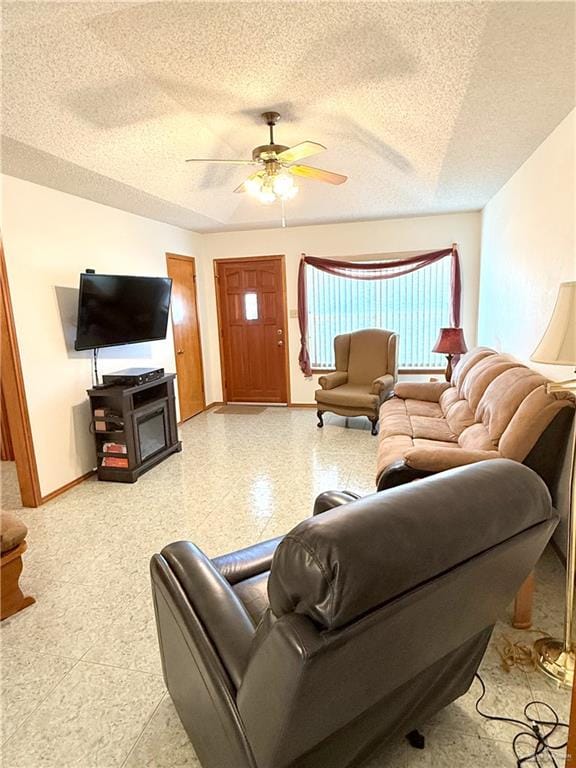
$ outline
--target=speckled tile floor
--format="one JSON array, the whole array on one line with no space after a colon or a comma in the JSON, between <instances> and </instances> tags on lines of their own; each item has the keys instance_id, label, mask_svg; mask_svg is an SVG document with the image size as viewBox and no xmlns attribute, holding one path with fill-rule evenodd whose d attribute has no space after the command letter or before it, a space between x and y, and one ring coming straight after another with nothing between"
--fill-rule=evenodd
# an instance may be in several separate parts
<instances>
[{"instance_id":1,"label":"speckled tile floor","mask_svg":"<svg viewBox=\"0 0 576 768\"><path fill-rule=\"evenodd\" d=\"M317 429L313 410L267 408L256 416L204 413L188 422L181 430L184 449L131 486L89 480L37 510L19 510L30 530L22 584L38 603L1 624L3 768L92 768L181 768L200 765L167 695L161 674L148 580L148 557L170 541L190 538L211 556L283 533L310 514L316 493L332 488L346 488L365 494L373 491L376 439L369 434L368 421L330 417L322 431ZM516 765L510 745L516 729L483 721L473 709L480 685L475 682L469 693L434 718L424 729L428 748L418 752L399 740L370 762L370 768L511 768ZM503 615L481 669L488 691L484 708L499 714L519 715L530 698L547 699L567 720L569 697L535 673L501 671L495 645L504 635L525 640L534 636L512 631ZM534 625L552 633L561 631L563 568L550 549L539 563ZM3 508L19 509L13 465L3 463Z\"/></svg>"}]
</instances>

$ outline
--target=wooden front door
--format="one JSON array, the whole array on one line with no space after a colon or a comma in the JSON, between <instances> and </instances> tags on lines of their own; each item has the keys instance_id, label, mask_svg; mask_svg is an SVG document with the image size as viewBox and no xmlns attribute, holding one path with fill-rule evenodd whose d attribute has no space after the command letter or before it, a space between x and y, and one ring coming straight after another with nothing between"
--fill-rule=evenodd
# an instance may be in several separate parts
<instances>
[{"instance_id":1,"label":"wooden front door","mask_svg":"<svg viewBox=\"0 0 576 768\"><path fill-rule=\"evenodd\" d=\"M284 261L281 256L215 261L224 397L225 401L240 402L287 403L288 397L287 378L287 351Z\"/></svg>"},{"instance_id":2,"label":"wooden front door","mask_svg":"<svg viewBox=\"0 0 576 768\"><path fill-rule=\"evenodd\" d=\"M171 254L167 254L167 275L173 279L171 304L179 399L180 420L184 421L202 411L205 407L202 355L197 304L195 262L194 258Z\"/></svg>"}]
</instances>

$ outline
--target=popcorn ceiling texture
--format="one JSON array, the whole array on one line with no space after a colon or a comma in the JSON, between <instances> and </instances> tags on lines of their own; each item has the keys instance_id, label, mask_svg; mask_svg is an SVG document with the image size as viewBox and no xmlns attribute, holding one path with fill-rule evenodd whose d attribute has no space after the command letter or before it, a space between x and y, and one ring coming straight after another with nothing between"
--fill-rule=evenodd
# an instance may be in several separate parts
<instances>
[{"instance_id":1,"label":"popcorn ceiling texture","mask_svg":"<svg viewBox=\"0 0 576 768\"><path fill-rule=\"evenodd\" d=\"M258 116L264 109L277 109L284 117L277 130L277 141L290 146L306 139L324 143L329 149L308 163L349 175L349 183L337 188L303 179L298 197L287 206L289 224L310 224L480 209L574 106L575 5L567 2L389 2L259 2L39 3L7 2L3 14L3 172L200 232L276 226L280 211L233 192L250 168L184 164L188 157L250 158L252 147L266 142L267 133Z\"/></svg>"}]
</instances>

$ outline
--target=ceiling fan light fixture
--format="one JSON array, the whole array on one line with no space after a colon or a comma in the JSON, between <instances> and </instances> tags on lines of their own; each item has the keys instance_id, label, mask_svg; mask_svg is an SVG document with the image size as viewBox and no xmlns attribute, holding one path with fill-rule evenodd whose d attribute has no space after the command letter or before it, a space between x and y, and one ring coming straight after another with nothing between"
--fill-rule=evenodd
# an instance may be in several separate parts
<instances>
[{"instance_id":1,"label":"ceiling fan light fixture","mask_svg":"<svg viewBox=\"0 0 576 768\"><path fill-rule=\"evenodd\" d=\"M258 194L258 198L261 202L265 204L269 204L275 202L277 198L272 183L269 178L261 179L261 185L260 190Z\"/></svg>"},{"instance_id":2,"label":"ceiling fan light fixture","mask_svg":"<svg viewBox=\"0 0 576 768\"><path fill-rule=\"evenodd\" d=\"M244 188L248 194L254 197L259 198L262 185L262 179L258 178L248 178L244 183Z\"/></svg>"},{"instance_id":3,"label":"ceiling fan light fixture","mask_svg":"<svg viewBox=\"0 0 576 768\"><path fill-rule=\"evenodd\" d=\"M294 180L290 173L284 172L280 172L273 177L272 186L276 196L282 199L289 199L292 191L295 187Z\"/></svg>"}]
</instances>

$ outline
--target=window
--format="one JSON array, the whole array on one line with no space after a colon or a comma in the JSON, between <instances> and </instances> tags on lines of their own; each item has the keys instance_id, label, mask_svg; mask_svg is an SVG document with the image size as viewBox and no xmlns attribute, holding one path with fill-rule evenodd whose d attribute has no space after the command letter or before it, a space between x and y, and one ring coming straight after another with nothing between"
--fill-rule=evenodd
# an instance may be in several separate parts
<instances>
[{"instance_id":1,"label":"window","mask_svg":"<svg viewBox=\"0 0 576 768\"><path fill-rule=\"evenodd\" d=\"M245 315L245 320L258 320L258 297L256 293L244 293Z\"/></svg>"},{"instance_id":2,"label":"window","mask_svg":"<svg viewBox=\"0 0 576 768\"><path fill-rule=\"evenodd\" d=\"M402 276L380 280L359 280L331 275L312 267L306 269L308 312L309 351L312 368L321 369L334 368L333 340L336 335L366 328L380 328L397 332L399 336L399 368L441 368L445 360L431 351L440 329L449 325L451 298L451 259L445 258L419 270Z\"/></svg>"}]
</instances>

